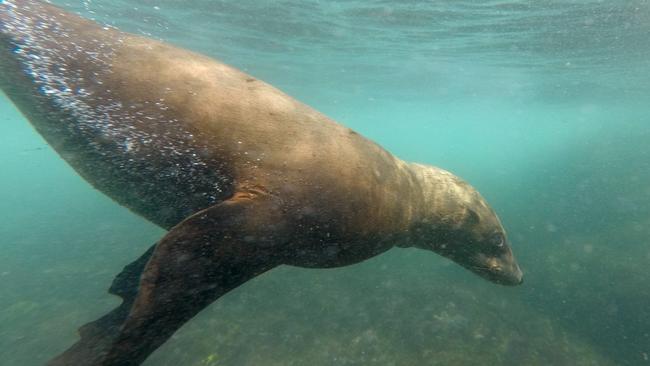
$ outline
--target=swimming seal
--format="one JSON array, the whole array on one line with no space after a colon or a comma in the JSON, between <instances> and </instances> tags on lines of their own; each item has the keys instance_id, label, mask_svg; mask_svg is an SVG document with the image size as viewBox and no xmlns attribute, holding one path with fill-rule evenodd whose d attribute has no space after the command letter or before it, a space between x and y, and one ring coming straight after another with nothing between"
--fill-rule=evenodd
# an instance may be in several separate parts
<instances>
[{"instance_id":1,"label":"swimming seal","mask_svg":"<svg viewBox=\"0 0 650 366\"><path fill-rule=\"evenodd\" d=\"M107 315L80 328L81 339L68 350L51 361L49 365L138 365L188 320L222 295L263 272L283 264L304 267L336 267L358 263L396 246L421 248L435 252L496 283L511 285L522 283L522 274L514 259L498 217L474 188L450 173L434 167L404 162L374 143L263 82L215 60L167 44L100 25L42 2L7 0L0 3L0 87L54 149L88 182L117 202L169 231L158 243L116 277L109 291L123 298L122 304Z\"/></svg>"}]
</instances>

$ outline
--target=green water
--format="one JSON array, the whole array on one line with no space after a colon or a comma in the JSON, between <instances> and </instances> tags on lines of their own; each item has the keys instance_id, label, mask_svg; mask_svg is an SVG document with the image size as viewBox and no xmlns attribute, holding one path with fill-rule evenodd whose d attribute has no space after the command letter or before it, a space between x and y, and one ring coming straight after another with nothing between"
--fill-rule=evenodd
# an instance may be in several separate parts
<instances>
[{"instance_id":1,"label":"green water","mask_svg":"<svg viewBox=\"0 0 650 366\"><path fill-rule=\"evenodd\" d=\"M68 1L55 3L132 32L149 35L217 57L271 83L379 143L403 159L441 166L472 182L499 213L527 279L522 286L508 289L486 282L432 253L398 248L356 266L325 271L279 267L224 296L181 329L144 364L151 365L639 365L650 364L650 116L650 1L481 1L243 1ZM76 328L113 308L119 301L105 292L115 274L163 235L163 231L112 202L81 179L41 139L4 96L0 100L0 364L38 366L76 341Z\"/></svg>"}]
</instances>

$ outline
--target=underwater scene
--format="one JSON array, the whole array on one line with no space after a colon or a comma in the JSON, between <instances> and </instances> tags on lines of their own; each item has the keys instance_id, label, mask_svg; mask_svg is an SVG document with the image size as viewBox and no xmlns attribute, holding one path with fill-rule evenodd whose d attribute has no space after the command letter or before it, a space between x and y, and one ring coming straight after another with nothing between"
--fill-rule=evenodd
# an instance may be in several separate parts
<instances>
[{"instance_id":1,"label":"underwater scene","mask_svg":"<svg viewBox=\"0 0 650 366\"><path fill-rule=\"evenodd\" d=\"M56 10L98 22L98 29L116 29L215 58L267 83L343 125L379 145L399 159L446 169L472 185L498 215L524 279L514 286L484 274L439 247L426 251L398 241L363 258L313 267L288 261L255 271L254 277L197 310L198 314L157 342L155 332L134 333L134 338L151 346L142 365L234 366L497 365L650 365L650 1L550 0L533 1L235 0L52 0ZM41 2L29 0L0 0L0 131L0 365L44 365L80 340L78 328L111 312L123 300L108 291L116 276L157 242L166 243L179 222L197 211L161 223L114 197L136 195L84 179L70 156L54 148L46 129L33 128L33 120L44 117L22 96L28 93L15 80L31 80L44 99L51 98L44 72L20 53L53 54L46 50L29 50L47 28L32 32L39 23L22 22L30 5L40 10ZM340 158L328 158L321 168L339 174L341 185L363 192L366 182L338 168L351 159L339 137ZM373 199L422 206L410 193L398 186ZM362 248L375 248L392 239L380 229L396 224L392 218L381 221ZM371 221L375 212L355 206L355 220ZM88 361L87 365L135 365L141 363ZM270 228L285 225L280 215L276 221L259 225ZM84 48L83 32L70 35ZM376 163L360 158L357 170ZM358 224L332 218L341 228ZM317 162L320 146L312 142L313 159ZM50 108L68 110L70 106L57 101ZM149 289L149 276L143 276L141 292ZM28 65L27 77L12 65ZM286 164L272 175L290 174ZM347 201L329 204L346 210ZM136 93L155 93L143 86ZM151 213L168 210L158 204ZM138 297L136 307L148 304ZM92 116L115 113L108 109ZM189 264L179 272L194 270Z\"/></svg>"}]
</instances>

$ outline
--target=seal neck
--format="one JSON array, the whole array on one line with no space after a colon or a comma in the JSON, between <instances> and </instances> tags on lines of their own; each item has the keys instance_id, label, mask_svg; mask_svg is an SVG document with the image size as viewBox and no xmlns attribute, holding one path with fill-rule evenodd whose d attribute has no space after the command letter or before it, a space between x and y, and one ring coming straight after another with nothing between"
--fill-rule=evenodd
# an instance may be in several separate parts
<instances>
[{"instance_id":1,"label":"seal neck","mask_svg":"<svg viewBox=\"0 0 650 366\"><path fill-rule=\"evenodd\" d=\"M417 246L417 234L422 227L441 229L458 220L464 214L463 203L470 199L466 187L467 183L448 171L432 166L416 163L407 163L408 169L412 177L412 198L411 216L409 232L416 234L409 237L411 242L408 246Z\"/></svg>"}]
</instances>

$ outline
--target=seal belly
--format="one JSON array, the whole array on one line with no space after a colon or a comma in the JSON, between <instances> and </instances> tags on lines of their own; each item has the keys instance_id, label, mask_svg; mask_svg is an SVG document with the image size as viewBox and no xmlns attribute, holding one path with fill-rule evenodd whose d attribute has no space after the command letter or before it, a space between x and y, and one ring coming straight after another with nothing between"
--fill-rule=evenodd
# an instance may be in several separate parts
<instances>
[{"instance_id":1,"label":"seal belly","mask_svg":"<svg viewBox=\"0 0 650 366\"><path fill-rule=\"evenodd\" d=\"M0 86L48 143L86 180L118 202L162 227L169 228L192 213L221 201L232 194L232 182L226 164L219 159L218 149L200 144L195 132L170 111L163 98L129 101L106 83L113 75L113 61L128 35L110 28L102 28L91 22L41 3L23 2L18 6L9 1L0 5Z\"/></svg>"}]
</instances>

